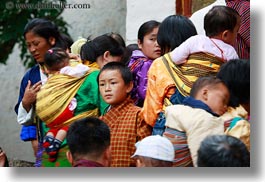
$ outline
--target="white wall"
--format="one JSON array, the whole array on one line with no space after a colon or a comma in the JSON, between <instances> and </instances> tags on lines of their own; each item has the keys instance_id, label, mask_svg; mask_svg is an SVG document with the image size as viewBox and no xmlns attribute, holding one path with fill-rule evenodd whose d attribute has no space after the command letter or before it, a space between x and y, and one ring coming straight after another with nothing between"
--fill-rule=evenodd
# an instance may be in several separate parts
<instances>
[{"instance_id":1,"label":"white wall","mask_svg":"<svg viewBox=\"0 0 265 182\"><path fill-rule=\"evenodd\" d=\"M205 35L204 26L204 17L207 13L213 6L220 5L226 5L225 0L216 0L216 1L208 6L205 7L193 13L191 17L190 18L191 22L192 21L196 28L198 34L200 34Z\"/></svg>"},{"instance_id":2,"label":"white wall","mask_svg":"<svg viewBox=\"0 0 265 182\"><path fill-rule=\"evenodd\" d=\"M139 27L145 22L151 20L161 21L170 15L175 14L175 0L127 0L127 6L126 27L126 44L137 43L137 35Z\"/></svg>"}]
</instances>

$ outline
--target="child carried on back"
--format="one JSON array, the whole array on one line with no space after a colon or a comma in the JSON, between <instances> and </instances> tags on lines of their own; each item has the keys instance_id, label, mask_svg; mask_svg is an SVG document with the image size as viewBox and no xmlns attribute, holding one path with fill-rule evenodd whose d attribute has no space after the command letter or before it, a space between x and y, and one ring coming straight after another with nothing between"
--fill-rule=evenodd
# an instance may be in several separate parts
<instances>
[{"instance_id":1,"label":"child carried on back","mask_svg":"<svg viewBox=\"0 0 265 182\"><path fill-rule=\"evenodd\" d=\"M68 105L59 116L58 116L51 122L45 124L50 128L43 140L43 145L46 151L49 156L49 160L52 162L56 160L58 151L62 143L66 136L66 133L68 129L68 125L60 127L57 126L61 124L70 119L74 116L74 110L77 105L77 100L73 97ZM79 78L85 75L89 71L89 67L82 64L81 63L74 66L70 66L70 60L68 55L63 49L59 48L53 48L48 50L46 54L45 53L44 63L47 69L47 73L50 75L48 79L57 74L64 74L73 77Z\"/></svg>"},{"instance_id":2,"label":"child carried on back","mask_svg":"<svg viewBox=\"0 0 265 182\"><path fill-rule=\"evenodd\" d=\"M167 55L172 62L176 64L173 70L174 76L177 81L177 89L184 97L189 95L192 85L199 77L206 76L216 75L219 70L221 65L226 62L232 59L237 59L238 55L236 51L233 46L236 39L237 34L240 24L240 17L238 13L233 9L226 6L215 6L204 16L204 28L207 35L196 35L191 37L184 42Z\"/></svg>"}]
</instances>

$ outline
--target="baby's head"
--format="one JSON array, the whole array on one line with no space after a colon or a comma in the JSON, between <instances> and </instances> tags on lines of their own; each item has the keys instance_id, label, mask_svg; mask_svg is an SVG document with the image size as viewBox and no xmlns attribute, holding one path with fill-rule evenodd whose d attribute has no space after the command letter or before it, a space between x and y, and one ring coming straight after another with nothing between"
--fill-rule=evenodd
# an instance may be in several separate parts
<instances>
[{"instance_id":1,"label":"baby's head","mask_svg":"<svg viewBox=\"0 0 265 182\"><path fill-rule=\"evenodd\" d=\"M79 36L78 40L73 43L70 48L71 48L71 53L78 55L80 55L80 53L82 45L84 45L87 41L87 39L80 37Z\"/></svg>"},{"instance_id":2,"label":"baby's head","mask_svg":"<svg viewBox=\"0 0 265 182\"><path fill-rule=\"evenodd\" d=\"M130 70L127 66L120 62L110 62L103 66L98 76L98 81L100 93L103 98L105 102L113 106L118 105L125 101L127 97L129 97L131 91L133 87L132 76L132 74Z\"/></svg>"},{"instance_id":3,"label":"baby's head","mask_svg":"<svg viewBox=\"0 0 265 182\"><path fill-rule=\"evenodd\" d=\"M152 135L154 136L149 136L143 139L135 144L136 148L136 150L132 157L136 160L136 166L139 167L172 167L175 154L173 144L166 138L159 135Z\"/></svg>"},{"instance_id":4,"label":"baby's head","mask_svg":"<svg viewBox=\"0 0 265 182\"><path fill-rule=\"evenodd\" d=\"M199 77L193 85L190 94L190 96L207 104L212 111L218 115L220 115L224 114L227 110L227 106L229 102L230 94L228 89L224 82L219 79L215 77Z\"/></svg>"},{"instance_id":5,"label":"baby's head","mask_svg":"<svg viewBox=\"0 0 265 182\"><path fill-rule=\"evenodd\" d=\"M232 8L225 6L213 6L205 16L204 19L204 26L205 32L208 37L220 39L221 40L228 44L233 45L236 39L238 30L239 30L240 24L240 16L237 11Z\"/></svg>"},{"instance_id":6,"label":"baby's head","mask_svg":"<svg viewBox=\"0 0 265 182\"><path fill-rule=\"evenodd\" d=\"M60 71L60 69L64 67L69 65L69 56L66 51L60 48L56 47L54 48L52 48L47 51L44 57L44 63L47 69L47 71L49 74L53 74Z\"/></svg>"}]
</instances>

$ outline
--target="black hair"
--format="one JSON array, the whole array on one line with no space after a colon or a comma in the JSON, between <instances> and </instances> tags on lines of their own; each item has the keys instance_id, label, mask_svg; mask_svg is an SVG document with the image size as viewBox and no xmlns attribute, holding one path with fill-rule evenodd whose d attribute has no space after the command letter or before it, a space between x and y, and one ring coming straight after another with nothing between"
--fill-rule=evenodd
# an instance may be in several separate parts
<instances>
[{"instance_id":1,"label":"black hair","mask_svg":"<svg viewBox=\"0 0 265 182\"><path fill-rule=\"evenodd\" d=\"M120 47L121 45L124 49L126 46L125 42L122 36L118 33L114 32L109 32L111 33L107 33L104 35L110 36L117 41L120 45Z\"/></svg>"},{"instance_id":2,"label":"black hair","mask_svg":"<svg viewBox=\"0 0 265 182\"><path fill-rule=\"evenodd\" d=\"M241 104L245 104L249 103L250 99L250 61L245 59L234 59L229 61L221 66L219 72L217 73L217 77L222 80L226 84L228 88L230 93L230 97L229 106L236 107L238 107L240 103Z\"/></svg>"},{"instance_id":3,"label":"black hair","mask_svg":"<svg viewBox=\"0 0 265 182\"><path fill-rule=\"evenodd\" d=\"M24 29L23 35L25 36L28 32L32 32L37 35L46 39L48 43L50 38L52 37L55 38L55 45L52 46L55 47L59 47L64 49L65 50L67 49L67 45L65 41L61 35L59 31L57 26L52 22L49 20L44 19L40 18L34 18L27 23Z\"/></svg>"},{"instance_id":4,"label":"black hair","mask_svg":"<svg viewBox=\"0 0 265 182\"><path fill-rule=\"evenodd\" d=\"M124 49L115 39L110 36L106 35L101 35L92 40L87 39L89 40L83 45L82 45L80 53L81 60L86 60L92 62L90 63L96 62L97 58L102 55L107 51L109 51L112 56L123 56L124 50Z\"/></svg>"},{"instance_id":5,"label":"black hair","mask_svg":"<svg viewBox=\"0 0 265 182\"><path fill-rule=\"evenodd\" d=\"M47 51L44 56L44 63L48 70L53 71L59 71L65 65L65 61L69 61L69 56L66 52L66 51L60 48L56 47L54 48L52 48Z\"/></svg>"},{"instance_id":6,"label":"black hair","mask_svg":"<svg viewBox=\"0 0 265 182\"><path fill-rule=\"evenodd\" d=\"M225 85L225 83L220 79L213 76L207 76L205 77L201 77L199 78L194 82L190 92L190 96L194 98L196 98L197 95L200 90L206 86L213 87L220 83Z\"/></svg>"},{"instance_id":7,"label":"black hair","mask_svg":"<svg viewBox=\"0 0 265 182\"><path fill-rule=\"evenodd\" d=\"M144 38L145 35L148 34L154 30L152 29L159 27L159 26L161 23L157 21L153 20L149 20L151 21L148 21L142 24L140 27L138 31L138 41L139 39L141 43L143 42Z\"/></svg>"},{"instance_id":8,"label":"black hair","mask_svg":"<svg viewBox=\"0 0 265 182\"><path fill-rule=\"evenodd\" d=\"M196 29L194 25L190 19L184 16L180 15L171 15L169 16L163 20L159 27L157 38L158 43L161 48L161 55L163 55L168 52L173 50L173 49L177 47L191 36L197 35L197 33Z\"/></svg>"},{"instance_id":9,"label":"black hair","mask_svg":"<svg viewBox=\"0 0 265 182\"><path fill-rule=\"evenodd\" d=\"M110 62L106 64L105 64L102 69L101 69L99 74L98 76L98 80L99 82L99 77L102 72L106 70L118 70L120 72L123 79L126 85L130 84L131 81L132 83L133 78L132 73L128 67L124 64L120 62Z\"/></svg>"},{"instance_id":10,"label":"black hair","mask_svg":"<svg viewBox=\"0 0 265 182\"><path fill-rule=\"evenodd\" d=\"M67 49L70 51L71 51L71 46L74 42L70 35L69 35L62 33L61 34L61 35L66 44Z\"/></svg>"},{"instance_id":11,"label":"black hair","mask_svg":"<svg viewBox=\"0 0 265 182\"><path fill-rule=\"evenodd\" d=\"M132 55L132 52L135 50L139 50L138 44L134 43L135 44L130 44L126 47L123 58L121 62L122 62L126 65L128 66L130 59Z\"/></svg>"},{"instance_id":12,"label":"black hair","mask_svg":"<svg viewBox=\"0 0 265 182\"><path fill-rule=\"evenodd\" d=\"M92 158L97 158L101 156L104 152L110 145L110 130L108 126L101 120L97 118L92 117L88 117L79 120L71 124L67 133L66 137L70 152L71 152L74 159L76 159L80 156L86 156L88 155L94 157Z\"/></svg>"},{"instance_id":13,"label":"black hair","mask_svg":"<svg viewBox=\"0 0 265 182\"><path fill-rule=\"evenodd\" d=\"M225 6L213 6L205 16L204 19L204 29L207 36L210 37L215 36L222 32L226 30L233 31L236 26L238 22L238 18L240 18L240 16L236 10L232 8Z\"/></svg>"},{"instance_id":14,"label":"black hair","mask_svg":"<svg viewBox=\"0 0 265 182\"><path fill-rule=\"evenodd\" d=\"M197 163L199 167L250 167L250 153L247 148L245 144L239 139L232 136L226 135L212 135L207 137L201 142L200 147L198 151L198 154Z\"/></svg>"}]
</instances>

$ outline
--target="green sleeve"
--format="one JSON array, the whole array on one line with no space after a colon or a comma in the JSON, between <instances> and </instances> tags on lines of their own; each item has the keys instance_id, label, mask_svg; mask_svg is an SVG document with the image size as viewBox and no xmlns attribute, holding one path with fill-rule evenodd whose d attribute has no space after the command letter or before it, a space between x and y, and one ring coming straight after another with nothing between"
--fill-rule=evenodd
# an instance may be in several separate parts
<instances>
[{"instance_id":1,"label":"green sleeve","mask_svg":"<svg viewBox=\"0 0 265 182\"><path fill-rule=\"evenodd\" d=\"M105 109L105 108L109 105L105 103L100 95L98 87L97 78L99 71L97 70L98 71L94 71L87 76L87 77L77 92L76 96L75 97L77 100L77 107L76 107L74 115L77 115L86 111L96 109L94 108L99 108L100 114L102 114Z\"/></svg>"}]
</instances>

